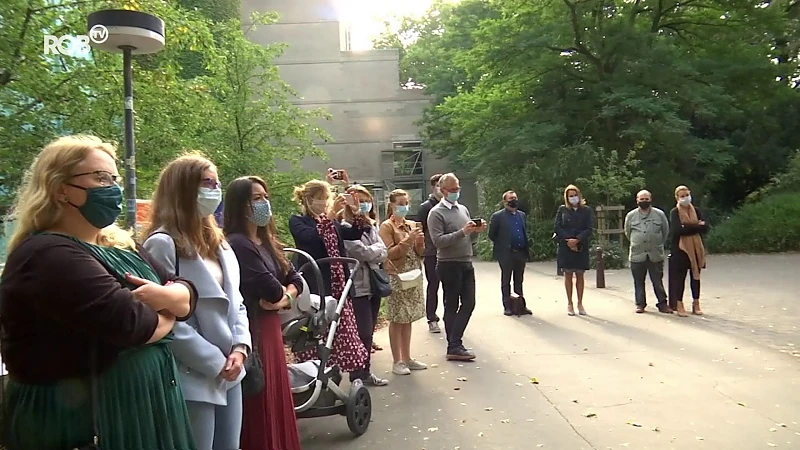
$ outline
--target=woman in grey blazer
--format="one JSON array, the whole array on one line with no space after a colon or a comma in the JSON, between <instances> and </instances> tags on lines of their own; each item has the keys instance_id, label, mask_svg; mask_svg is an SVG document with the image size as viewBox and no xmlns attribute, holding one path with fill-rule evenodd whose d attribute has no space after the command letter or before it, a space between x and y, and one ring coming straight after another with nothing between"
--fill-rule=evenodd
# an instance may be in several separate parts
<instances>
[{"instance_id":1,"label":"woman in grey blazer","mask_svg":"<svg viewBox=\"0 0 800 450\"><path fill-rule=\"evenodd\" d=\"M236 256L217 225L213 215L221 200L221 188L215 166L207 159L194 155L187 155L174 160L162 172L151 204L151 220L144 246L162 265L194 283L199 297L194 317L174 328L174 341L170 344L177 360L194 436L198 450L239 450L242 423L242 400L241 381L245 374L244 363L250 352L251 338L246 310L239 289L240 272Z\"/></svg>"}]
</instances>

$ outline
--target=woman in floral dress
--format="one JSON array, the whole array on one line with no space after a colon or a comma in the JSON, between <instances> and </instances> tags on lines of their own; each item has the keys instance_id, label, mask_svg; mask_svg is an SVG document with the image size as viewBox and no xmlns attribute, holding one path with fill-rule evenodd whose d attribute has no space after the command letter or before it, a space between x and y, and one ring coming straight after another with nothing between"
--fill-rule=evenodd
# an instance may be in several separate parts
<instances>
[{"instance_id":1,"label":"woman in floral dress","mask_svg":"<svg viewBox=\"0 0 800 450\"><path fill-rule=\"evenodd\" d=\"M337 196L336 201L332 202L331 187L328 182L317 180L312 180L294 189L294 198L301 206L303 214L292 216L289 221L289 227L297 248L308 253L315 259L347 256L342 238L349 240L360 240L364 231L365 222L359 211L353 209L346 205L343 195ZM337 365L342 372L362 374L370 355L359 337L351 299L348 296L333 343L333 350L328 366ZM316 286L316 281L312 275L306 278L310 292L333 296L338 299L342 295L349 272L349 268L339 263L332 264L320 264L324 286ZM318 358L316 348L295 354L299 362ZM349 224L344 225L334 218L342 214Z\"/></svg>"},{"instance_id":2,"label":"woman in floral dress","mask_svg":"<svg viewBox=\"0 0 800 450\"><path fill-rule=\"evenodd\" d=\"M421 278L418 286L403 289L398 274L421 268L420 259L424 253L424 237L421 224L405 219L409 209L409 197L407 192L397 189L390 193L387 209L388 219L381 224L379 233L389 251L386 268L389 273L392 292L387 303L387 318L390 322L389 329L390 344L393 356L393 373L399 375L408 375L413 370L427 370L427 365L411 357L410 347L412 323L425 316L425 309Z\"/></svg>"}]
</instances>

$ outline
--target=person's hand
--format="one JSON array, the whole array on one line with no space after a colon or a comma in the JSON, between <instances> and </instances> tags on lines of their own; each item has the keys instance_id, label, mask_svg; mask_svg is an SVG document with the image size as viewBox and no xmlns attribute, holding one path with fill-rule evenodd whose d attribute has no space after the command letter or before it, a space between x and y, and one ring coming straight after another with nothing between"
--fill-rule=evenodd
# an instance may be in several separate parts
<instances>
[{"instance_id":1,"label":"person's hand","mask_svg":"<svg viewBox=\"0 0 800 450\"><path fill-rule=\"evenodd\" d=\"M468 221L466 225L462 228L463 232L468 235L477 232L478 227L476 226L474 222L470 221Z\"/></svg>"},{"instance_id":2,"label":"person's hand","mask_svg":"<svg viewBox=\"0 0 800 450\"><path fill-rule=\"evenodd\" d=\"M702 220L698 222L698 225L703 226L707 225L706 224L706 222Z\"/></svg>"},{"instance_id":3,"label":"person's hand","mask_svg":"<svg viewBox=\"0 0 800 450\"><path fill-rule=\"evenodd\" d=\"M488 224L485 220L481 225L481 226L477 228L477 232L480 233L484 232L488 227Z\"/></svg>"},{"instance_id":4,"label":"person's hand","mask_svg":"<svg viewBox=\"0 0 800 450\"><path fill-rule=\"evenodd\" d=\"M580 241L578 239L570 238L571 239L567 239L566 242L569 248L573 250L577 250L577 245L578 245Z\"/></svg>"},{"instance_id":5,"label":"person's hand","mask_svg":"<svg viewBox=\"0 0 800 450\"><path fill-rule=\"evenodd\" d=\"M291 301L288 296L284 295L281 300L275 303L269 302L262 299L258 302L261 308L267 311L278 311L291 308Z\"/></svg>"},{"instance_id":6,"label":"person's hand","mask_svg":"<svg viewBox=\"0 0 800 450\"><path fill-rule=\"evenodd\" d=\"M333 208L334 212L338 212L343 210L344 208L345 210L346 203L346 199L344 195L340 194L336 196L336 197L333 204Z\"/></svg>"},{"instance_id":7,"label":"person's hand","mask_svg":"<svg viewBox=\"0 0 800 450\"><path fill-rule=\"evenodd\" d=\"M225 365L219 375L224 379L232 382L236 380L240 374L242 370L245 358L241 352L237 351L233 351L227 358Z\"/></svg>"},{"instance_id":8,"label":"person's hand","mask_svg":"<svg viewBox=\"0 0 800 450\"><path fill-rule=\"evenodd\" d=\"M132 290L134 297L141 302L146 304L157 311L168 309L172 305L173 301L171 293L168 288L152 281L140 278L130 274L126 274L126 280L137 287Z\"/></svg>"}]
</instances>

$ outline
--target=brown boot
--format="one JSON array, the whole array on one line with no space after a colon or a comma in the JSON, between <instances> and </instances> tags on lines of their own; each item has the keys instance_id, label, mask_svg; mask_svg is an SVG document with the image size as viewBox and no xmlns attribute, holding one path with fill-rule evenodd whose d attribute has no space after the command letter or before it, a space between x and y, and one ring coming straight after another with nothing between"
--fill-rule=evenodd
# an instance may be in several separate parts
<instances>
[{"instance_id":1,"label":"brown boot","mask_svg":"<svg viewBox=\"0 0 800 450\"><path fill-rule=\"evenodd\" d=\"M683 317L688 317L688 315L684 307L683 301L678 301L677 304L677 312L678 316Z\"/></svg>"},{"instance_id":2,"label":"brown boot","mask_svg":"<svg viewBox=\"0 0 800 450\"><path fill-rule=\"evenodd\" d=\"M703 315L703 311L701 310L700 305L699 299L697 300L693 300L692 309L692 314L697 315Z\"/></svg>"}]
</instances>

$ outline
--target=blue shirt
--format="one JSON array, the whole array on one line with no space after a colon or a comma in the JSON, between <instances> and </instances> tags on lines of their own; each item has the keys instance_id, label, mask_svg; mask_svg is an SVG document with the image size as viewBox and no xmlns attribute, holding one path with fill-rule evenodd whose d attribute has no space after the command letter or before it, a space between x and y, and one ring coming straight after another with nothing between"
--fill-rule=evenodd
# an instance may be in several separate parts
<instances>
[{"instance_id":1,"label":"blue shirt","mask_svg":"<svg viewBox=\"0 0 800 450\"><path fill-rule=\"evenodd\" d=\"M525 225L521 215L507 210L507 215L512 233L511 240L511 249L523 249L527 247L527 238L525 234Z\"/></svg>"}]
</instances>

